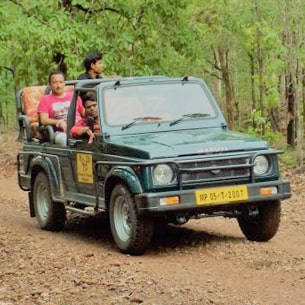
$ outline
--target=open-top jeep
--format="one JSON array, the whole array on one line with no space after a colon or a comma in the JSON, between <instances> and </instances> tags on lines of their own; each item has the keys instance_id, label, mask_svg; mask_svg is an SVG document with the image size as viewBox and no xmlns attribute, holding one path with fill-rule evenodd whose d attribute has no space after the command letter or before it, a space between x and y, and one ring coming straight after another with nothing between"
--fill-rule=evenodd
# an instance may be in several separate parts
<instances>
[{"instance_id":1,"label":"open-top jeep","mask_svg":"<svg viewBox=\"0 0 305 305\"><path fill-rule=\"evenodd\" d=\"M52 129L44 130L39 129L35 139L23 101L29 100L28 91L35 100L43 93L45 87L33 87L23 89L17 94L18 118L24 137L23 149L17 158L19 188L29 193L30 216L36 217L41 228L54 231L64 228L67 211L92 215L104 212L109 218L112 235L117 246L124 253L141 254L147 249L157 226L164 223L183 224L192 219L215 216L235 217L246 238L255 241L267 241L275 235L279 226L281 211L280 200L291 197L290 182L281 180L277 155L280 151L269 148L266 142L248 135L230 131L220 109L203 80L191 77L175 78L154 76L144 77L90 80L74 82L74 95L68 114L67 146L55 145ZM75 104L77 95L93 90L97 95L101 132L92 144L88 144L88 140L71 138L69 132L75 121Z\"/></svg>"}]
</instances>

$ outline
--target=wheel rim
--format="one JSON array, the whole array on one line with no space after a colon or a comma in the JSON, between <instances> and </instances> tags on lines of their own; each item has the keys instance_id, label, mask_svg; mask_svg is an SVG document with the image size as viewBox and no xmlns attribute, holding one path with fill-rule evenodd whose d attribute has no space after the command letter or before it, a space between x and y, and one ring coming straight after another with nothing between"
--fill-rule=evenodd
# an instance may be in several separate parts
<instances>
[{"instance_id":1,"label":"wheel rim","mask_svg":"<svg viewBox=\"0 0 305 305\"><path fill-rule=\"evenodd\" d=\"M37 185L37 199L36 197L37 203L37 207L38 213L40 217L42 220L46 220L48 216L49 211L49 207L48 190L46 186L42 183L39 183L38 187Z\"/></svg>"},{"instance_id":2,"label":"wheel rim","mask_svg":"<svg viewBox=\"0 0 305 305\"><path fill-rule=\"evenodd\" d=\"M119 196L116 200L114 207L114 214L113 212L114 219L114 223L117 235L123 241L125 241L129 239L131 231L131 223L130 219L129 206L124 197L123 196Z\"/></svg>"}]
</instances>

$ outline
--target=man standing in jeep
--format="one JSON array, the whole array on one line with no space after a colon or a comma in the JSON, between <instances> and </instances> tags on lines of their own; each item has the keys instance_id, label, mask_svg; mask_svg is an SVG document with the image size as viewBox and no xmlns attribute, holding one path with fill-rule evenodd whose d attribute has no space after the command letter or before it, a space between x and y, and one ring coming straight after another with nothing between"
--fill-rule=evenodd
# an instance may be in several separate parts
<instances>
[{"instance_id":1,"label":"man standing in jeep","mask_svg":"<svg viewBox=\"0 0 305 305\"><path fill-rule=\"evenodd\" d=\"M93 52L86 56L83 62L86 72L81 74L77 79L79 80L92 79L100 78L100 74L101 74L104 68L102 63L103 53Z\"/></svg>"}]
</instances>

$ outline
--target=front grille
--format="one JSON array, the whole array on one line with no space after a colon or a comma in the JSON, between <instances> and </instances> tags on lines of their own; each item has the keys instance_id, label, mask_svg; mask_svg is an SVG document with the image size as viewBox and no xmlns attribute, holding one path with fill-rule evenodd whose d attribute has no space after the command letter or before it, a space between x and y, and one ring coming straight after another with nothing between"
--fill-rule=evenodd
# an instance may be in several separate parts
<instances>
[{"instance_id":1,"label":"front grille","mask_svg":"<svg viewBox=\"0 0 305 305\"><path fill-rule=\"evenodd\" d=\"M230 180L234 181L240 179L251 179L251 168L254 166L250 164L250 156L235 156L233 157L217 159L217 158L202 160L195 162L191 162L179 163L179 169L180 177L180 181L183 185L188 184L209 183L213 182L214 183L221 182L225 180Z\"/></svg>"}]
</instances>

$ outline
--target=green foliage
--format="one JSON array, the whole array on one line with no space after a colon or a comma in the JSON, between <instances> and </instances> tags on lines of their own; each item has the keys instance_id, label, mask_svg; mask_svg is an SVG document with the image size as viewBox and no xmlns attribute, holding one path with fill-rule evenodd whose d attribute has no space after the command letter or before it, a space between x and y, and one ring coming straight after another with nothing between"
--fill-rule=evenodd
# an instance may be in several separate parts
<instances>
[{"instance_id":1,"label":"green foliage","mask_svg":"<svg viewBox=\"0 0 305 305\"><path fill-rule=\"evenodd\" d=\"M279 132L273 132L271 124L268 120L268 119L262 116L260 111L254 110L251 113L250 120L249 120L247 125L250 126L244 131L247 133L253 135L257 135L269 142L272 145L277 145L277 144L282 141L278 141L282 139L282 134Z\"/></svg>"},{"instance_id":2,"label":"green foliage","mask_svg":"<svg viewBox=\"0 0 305 305\"><path fill-rule=\"evenodd\" d=\"M282 169L285 169L290 170L294 169L299 165L298 154L295 150L289 149L284 149L284 153L279 155L279 161Z\"/></svg>"},{"instance_id":3,"label":"green foliage","mask_svg":"<svg viewBox=\"0 0 305 305\"><path fill-rule=\"evenodd\" d=\"M274 142L277 136L268 120L266 109L271 107L279 112L284 110L280 106L279 77L292 69L291 63L298 64L298 70L304 69L305 47L303 39L305 30L304 1L300 0L289 3L285 0L243 0L221 0L217 1L203 0L188 1L184 0L73 0L69 1L57 0L8 0L0 2L0 93L2 97L0 111L0 116L8 113L11 118L14 114L14 90L28 85L46 83L48 73L57 67L54 57L63 55L69 79L74 79L83 71L82 62L84 55L93 50L101 50L104 54L105 75L140 75L157 74L175 76L192 75L204 77L221 104L225 105L225 87L216 50L220 45L225 49L231 88L234 95L236 127L261 136ZM4 67L15 68L15 77L8 81Z\"/></svg>"},{"instance_id":4,"label":"green foliage","mask_svg":"<svg viewBox=\"0 0 305 305\"><path fill-rule=\"evenodd\" d=\"M13 80L13 76L12 72L6 69L0 71L0 88L5 88L1 94L0 111L0 126L3 126L12 127L16 126L17 121L16 118L15 95L15 89L13 85L14 84Z\"/></svg>"}]
</instances>

